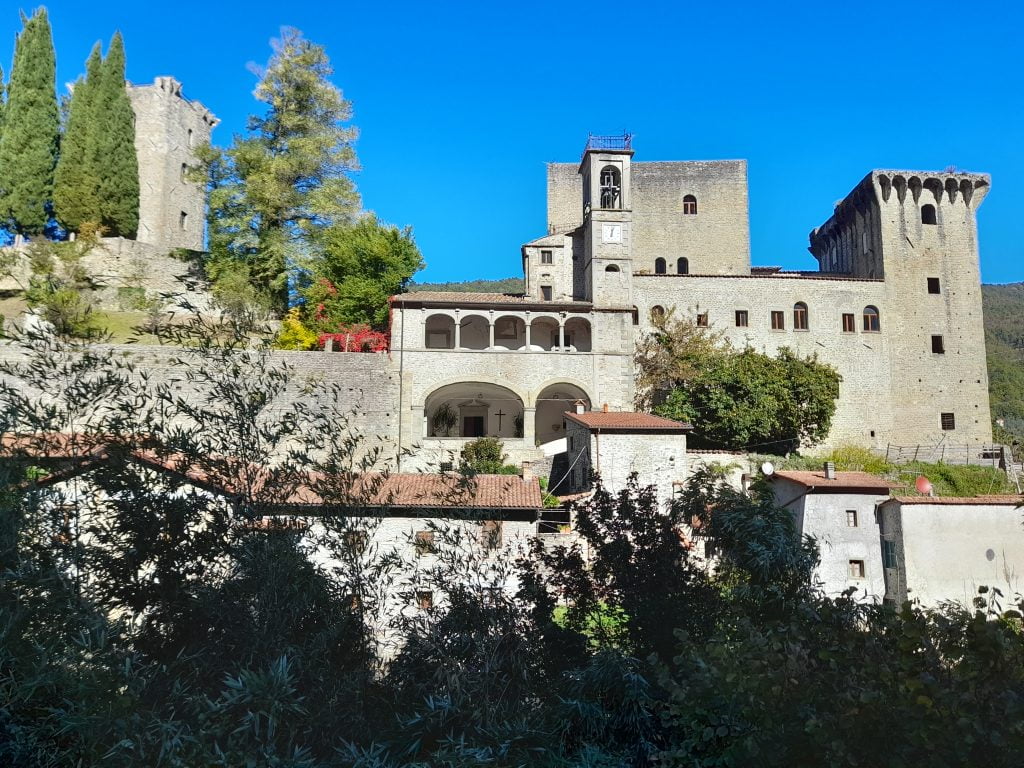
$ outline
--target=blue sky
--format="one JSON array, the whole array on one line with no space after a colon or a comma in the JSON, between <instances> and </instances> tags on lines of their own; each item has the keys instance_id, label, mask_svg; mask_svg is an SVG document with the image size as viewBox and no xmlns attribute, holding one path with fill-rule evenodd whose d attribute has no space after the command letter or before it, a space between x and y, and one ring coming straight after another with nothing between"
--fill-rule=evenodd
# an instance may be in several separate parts
<instances>
[{"instance_id":1,"label":"blue sky","mask_svg":"<svg viewBox=\"0 0 1024 768\"><path fill-rule=\"evenodd\" d=\"M250 95L256 79L246 64L266 62L270 41L282 25L293 25L326 48L336 70L335 81L353 103L361 170L356 179L366 207L392 223L412 225L428 266L419 281L520 275L519 245L545 232L544 162L577 160L588 133L633 132L637 160L748 159L753 263L813 269L806 233L829 217L832 205L872 168L959 169L992 173L994 187L978 214L984 282L1024 281L1024 88L1021 83L1024 12L1019 3L977 2L742 3L544 2L495 3L121 2L95 3L49 2L61 83L76 78L93 43L119 28L125 36L130 80L143 83L168 73L183 81L186 95L203 102L222 119L214 141L226 145L257 106ZM0 40L11 42L20 24L13 2L0 15ZM0 47L0 61L8 71L12 44Z\"/></svg>"}]
</instances>

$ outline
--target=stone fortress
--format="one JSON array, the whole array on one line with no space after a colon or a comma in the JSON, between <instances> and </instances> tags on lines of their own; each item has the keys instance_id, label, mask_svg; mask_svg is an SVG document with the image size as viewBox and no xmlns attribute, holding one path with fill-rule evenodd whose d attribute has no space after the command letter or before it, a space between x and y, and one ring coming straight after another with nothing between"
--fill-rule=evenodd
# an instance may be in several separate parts
<instances>
[{"instance_id":1,"label":"stone fortress","mask_svg":"<svg viewBox=\"0 0 1024 768\"><path fill-rule=\"evenodd\" d=\"M547 234L521 247L526 287L523 295L420 292L393 297L390 354L279 353L300 372L336 381L349 392L362 430L380 440L404 470L433 468L453 460L466 442L486 434L502 438L511 461L530 461L565 450L565 412L578 410L631 411L634 406L634 350L639 336L652 329L651 318L664 313L720 331L733 344L772 354L784 346L834 365L843 378L828 447L848 442L867 446L989 443L991 439L975 213L989 189L989 176L955 172L872 171L809 236L818 270L796 271L751 266L746 161L634 162L631 136L589 138L579 163L551 163L547 170ZM169 255L175 250L203 250L206 194L187 174L218 121L206 107L185 98L179 81L160 76L152 84L128 86L135 114L140 178L140 225L137 241L109 237L85 265L100 283L115 287L143 264L147 290L180 294L182 280L193 279L188 262ZM174 377L163 350L132 346L135 355L149 356L149 369Z\"/></svg>"},{"instance_id":2,"label":"stone fortress","mask_svg":"<svg viewBox=\"0 0 1024 768\"><path fill-rule=\"evenodd\" d=\"M525 295L422 292L394 297L391 352L400 375L400 445L438 455L477 435L500 435L515 459L527 458L536 445L557 441L565 435L563 413L582 400L587 409L632 410L634 397L633 353L638 336L651 329L651 317L669 312L689 323L720 330L733 345L773 354L783 346L833 365L843 377L828 446L851 443L867 446L989 443L991 435L975 215L991 184L986 174L873 170L840 202L827 222L810 233L810 249L819 264L814 272L750 266L746 161L634 162L630 136L590 137L579 163L550 163L547 174L548 234L522 246Z\"/></svg>"}]
</instances>

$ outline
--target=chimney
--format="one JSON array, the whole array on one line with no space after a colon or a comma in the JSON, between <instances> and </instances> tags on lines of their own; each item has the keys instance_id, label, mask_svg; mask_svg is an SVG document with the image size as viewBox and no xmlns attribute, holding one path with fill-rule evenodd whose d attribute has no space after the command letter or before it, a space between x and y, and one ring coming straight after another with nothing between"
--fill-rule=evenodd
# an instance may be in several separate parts
<instances>
[{"instance_id":1,"label":"chimney","mask_svg":"<svg viewBox=\"0 0 1024 768\"><path fill-rule=\"evenodd\" d=\"M575 414L581 414L585 413L585 409L586 407L585 402L581 400L578 400L574 402L575 408Z\"/></svg>"},{"instance_id":2,"label":"chimney","mask_svg":"<svg viewBox=\"0 0 1024 768\"><path fill-rule=\"evenodd\" d=\"M609 412L609 407L607 403L604 403L602 407L602 411L605 413Z\"/></svg>"},{"instance_id":3,"label":"chimney","mask_svg":"<svg viewBox=\"0 0 1024 768\"><path fill-rule=\"evenodd\" d=\"M523 461L521 465L521 470L522 478L524 482L530 482L533 478L533 473L531 467L531 462L527 461Z\"/></svg>"},{"instance_id":4,"label":"chimney","mask_svg":"<svg viewBox=\"0 0 1024 768\"><path fill-rule=\"evenodd\" d=\"M836 473L835 466L834 462L825 462L824 467L824 474L826 479L833 480L836 478Z\"/></svg>"}]
</instances>

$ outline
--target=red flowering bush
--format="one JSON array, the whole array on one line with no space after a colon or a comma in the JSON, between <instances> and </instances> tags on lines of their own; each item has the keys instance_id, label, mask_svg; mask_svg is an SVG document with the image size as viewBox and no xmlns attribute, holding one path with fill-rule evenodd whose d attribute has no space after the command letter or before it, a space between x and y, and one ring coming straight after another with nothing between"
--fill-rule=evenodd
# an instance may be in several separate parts
<instances>
[{"instance_id":1,"label":"red flowering bush","mask_svg":"<svg viewBox=\"0 0 1024 768\"><path fill-rule=\"evenodd\" d=\"M389 334L372 330L369 326L362 324L354 324L348 326L340 325L338 331L330 333L321 333L318 338L318 345L321 349L325 349L329 338L333 342L332 347L335 351L358 352L370 352L387 351L389 347Z\"/></svg>"}]
</instances>

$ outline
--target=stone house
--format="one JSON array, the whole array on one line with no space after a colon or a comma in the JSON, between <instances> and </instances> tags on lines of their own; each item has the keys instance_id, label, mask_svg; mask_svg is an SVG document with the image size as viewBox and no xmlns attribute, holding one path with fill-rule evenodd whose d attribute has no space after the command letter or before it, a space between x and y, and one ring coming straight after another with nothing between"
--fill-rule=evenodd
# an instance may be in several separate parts
<instances>
[{"instance_id":1,"label":"stone house","mask_svg":"<svg viewBox=\"0 0 1024 768\"><path fill-rule=\"evenodd\" d=\"M1003 596L998 598L1004 610L1016 604L1024 592L1024 498L1017 496L984 496L965 498L919 496L895 496L879 506L880 533L885 580L884 599L898 604L909 599L931 607L945 600L956 600L970 607L981 586L1000 589Z\"/></svg>"},{"instance_id":2,"label":"stone house","mask_svg":"<svg viewBox=\"0 0 1024 768\"><path fill-rule=\"evenodd\" d=\"M837 596L852 586L858 599L880 602L887 591L883 568L878 506L889 498L891 485L880 477L861 472L837 472L829 466L821 471L776 471L767 477L777 504L793 512L798 535L814 537L820 552L820 562L815 575L826 595Z\"/></svg>"}]
</instances>

